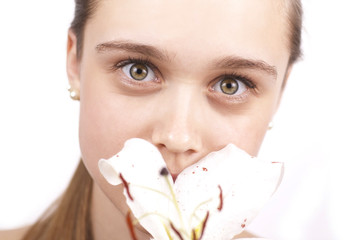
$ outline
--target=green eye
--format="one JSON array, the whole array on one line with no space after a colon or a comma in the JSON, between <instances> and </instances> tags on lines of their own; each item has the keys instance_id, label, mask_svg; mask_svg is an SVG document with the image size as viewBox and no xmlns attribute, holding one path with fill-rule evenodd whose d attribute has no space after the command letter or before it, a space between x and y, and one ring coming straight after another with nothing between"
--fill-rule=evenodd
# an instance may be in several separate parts
<instances>
[{"instance_id":1,"label":"green eye","mask_svg":"<svg viewBox=\"0 0 360 240\"><path fill-rule=\"evenodd\" d=\"M140 81L145 79L148 75L148 69L146 65L142 64L133 64L130 69L129 72L130 72L130 76L135 80Z\"/></svg>"},{"instance_id":2,"label":"green eye","mask_svg":"<svg viewBox=\"0 0 360 240\"><path fill-rule=\"evenodd\" d=\"M235 94L239 88L239 84L238 81L232 78L224 78L220 83L220 88L222 92L226 94L231 95Z\"/></svg>"},{"instance_id":3,"label":"green eye","mask_svg":"<svg viewBox=\"0 0 360 240\"><path fill-rule=\"evenodd\" d=\"M126 60L128 61L121 62L119 63L119 67L126 76L129 79L133 81L143 82L147 82L154 81L157 79L155 74L151 67L152 66L147 63L140 62L133 60Z\"/></svg>"}]
</instances>

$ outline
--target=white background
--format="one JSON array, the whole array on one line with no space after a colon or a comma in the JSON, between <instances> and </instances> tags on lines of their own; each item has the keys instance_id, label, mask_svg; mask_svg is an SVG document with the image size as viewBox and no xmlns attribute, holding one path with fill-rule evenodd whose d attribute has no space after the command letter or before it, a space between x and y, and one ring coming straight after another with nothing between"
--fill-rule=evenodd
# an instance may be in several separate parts
<instances>
[{"instance_id":1,"label":"white background","mask_svg":"<svg viewBox=\"0 0 360 240\"><path fill-rule=\"evenodd\" d=\"M360 3L355 0L304 0L305 15L304 30L304 60L296 65L288 85L272 131L267 134L260 157L287 163L283 184L273 198L249 228L255 232L274 239L301 240L360 239L359 225L360 211L360 74ZM65 66L66 34L73 15L73 1L26 0L10 1L1 0L0 7L0 229L13 228L32 223L63 190L71 177L80 156L77 138L78 112L79 103L71 101L68 96Z\"/></svg>"}]
</instances>

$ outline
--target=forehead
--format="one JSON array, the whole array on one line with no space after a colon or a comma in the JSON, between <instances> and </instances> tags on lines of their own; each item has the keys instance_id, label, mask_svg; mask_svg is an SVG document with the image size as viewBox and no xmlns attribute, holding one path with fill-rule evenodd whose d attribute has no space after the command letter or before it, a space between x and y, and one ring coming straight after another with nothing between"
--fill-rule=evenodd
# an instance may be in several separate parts
<instances>
[{"instance_id":1,"label":"forehead","mask_svg":"<svg viewBox=\"0 0 360 240\"><path fill-rule=\"evenodd\" d=\"M99 3L94 16L89 22L87 28L91 35L91 46L103 42L121 39L144 43L160 47L171 54L181 57L195 59L199 56L208 57L221 54L234 55L240 55L253 58L258 58L271 62L278 58L288 55L285 17L282 0L161 0L104 0Z\"/></svg>"}]
</instances>

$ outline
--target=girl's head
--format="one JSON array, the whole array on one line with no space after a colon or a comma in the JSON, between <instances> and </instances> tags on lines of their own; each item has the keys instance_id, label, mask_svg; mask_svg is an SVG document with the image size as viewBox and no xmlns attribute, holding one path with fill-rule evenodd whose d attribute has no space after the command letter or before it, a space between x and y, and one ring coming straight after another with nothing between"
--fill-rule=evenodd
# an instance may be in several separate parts
<instances>
[{"instance_id":1,"label":"girl's head","mask_svg":"<svg viewBox=\"0 0 360 240\"><path fill-rule=\"evenodd\" d=\"M178 0L174 1L158 0L76 0L76 14L69 33L68 56L68 75L71 86L80 91L80 144L83 160L90 173L97 184L116 205L118 194L111 191L98 171L97 162L100 158L109 158L121 149L125 140L135 137L146 139L159 148L174 178L186 167L197 161L210 152L220 149L229 143L233 143L253 155L257 154L269 124L277 109L285 83L292 65L300 55L301 23L301 6L299 0Z\"/></svg>"}]
</instances>

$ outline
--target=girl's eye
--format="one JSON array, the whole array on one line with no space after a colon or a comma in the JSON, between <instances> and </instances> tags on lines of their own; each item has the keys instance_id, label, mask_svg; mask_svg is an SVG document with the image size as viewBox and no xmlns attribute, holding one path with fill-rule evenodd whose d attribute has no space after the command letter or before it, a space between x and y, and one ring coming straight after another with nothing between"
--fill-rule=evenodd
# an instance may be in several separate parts
<instances>
[{"instance_id":1,"label":"girl's eye","mask_svg":"<svg viewBox=\"0 0 360 240\"><path fill-rule=\"evenodd\" d=\"M139 81L151 81L155 80L155 74L152 69L145 64L141 63L131 63L124 65L122 68L122 70L126 76L134 80Z\"/></svg>"},{"instance_id":2,"label":"girl's eye","mask_svg":"<svg viewBox=\"0 0 360 240\"><path fill-rule=\"evenodd\" d=\"M248 86L243 82L233 77L226 77L221 80L217 82L214 86L214 90L218 92L221 92L228 95L239 95L246 91L248 88Z\"/></svg>"}]
</instances>

